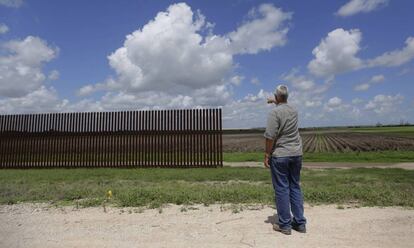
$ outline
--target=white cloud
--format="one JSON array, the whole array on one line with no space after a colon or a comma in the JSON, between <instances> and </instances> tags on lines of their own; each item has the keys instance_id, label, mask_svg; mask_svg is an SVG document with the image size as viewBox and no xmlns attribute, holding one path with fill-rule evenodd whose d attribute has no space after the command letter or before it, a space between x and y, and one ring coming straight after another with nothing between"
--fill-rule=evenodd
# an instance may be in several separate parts
<instances>
[{"instance_id":1,"label":"white cloud","mask_svg":"<svg viewBox=\"0 0 414 248\"><path fill-rule=\"evenodd\" d=\"M110 77L103 82L91 85L86 85L79 89L78 95L85 96L99 90L113 92L134 97L135 106L139 106L140 101L136 101L136 97L147 99L151 93L170 100L156 106L168 106L170 101L181 103L186 102L185 106L199 106L209 105L216 106L231 101L232 85L238 85L245 79L241 75L232 75L236 66L233 62L233 56L237 54L254 53L270 49L276 46L283 46L286 42L286 34L288 30L283 23L290 19L291 14L268 4L260 5L257 10L251 11L252 16L235 31L221 36L213 34L212 29L213 25L209 24L206 19L199 11L194 13L188 5L184 3L170 5L166 11L158 13L155 18L141 28L128 35L122 47L118 49L108 57L110 66L115 70L116 76ZM208 34L204 36L203 34L206 29Z\"/></svg>"},{"instance_id":2,"label":"white cloud","mask_svg":"<svg viewBox=\"0 0 414 248\"><path fill-rule=\"evenodd\" d=\"M58 54L58 48L49 46L45 41L38 37L29 36L21 40L12 40L1 44L0 59L0 113L27 113L64 111L69 105L69 101L65 99L60 99L56 91L53 87L45 87L46 79L52 80L57 79L59 72L52 69L47 77L43 71L43 66L55 58Z\"/></svg>"},{"instance_id":3,"label":"white cloud","mask_svg":"<svg viewBox=\"0 0 414 248\"><path fill-rule=\"evenodd\" d=\"M239 86L244 79L245 78L244 76L236 75L237 76L233 76L230 80L231 83L237 86Z\"/></svg>"},{"instance_id":4,"label":"white cloud","mask_svg":"<svg viewBox=\"0 0 414 248\"><path fill-rule=\"evenodd\" d=\"M50 46L43 40L37 37L29 36L22 40L12 40L2 45L3 51L0 56L0 97L22 97L30 92L38 89L42 85L46 78L42 70L43 65L56 57L58 53L58 49Z\"/></svg>"},{"instance_id":5,"label":"white cloud","mask_svg":"<svg viewBox=\"0 0 414 248\"><path fill-rule=\"evenodd\" d=\"M83 99L76 103L65 106L67 111L111 111L126 110L149 109L170 109L174 108L187 109L215 107L222 107L223 111L223 125L226 129L230 127L235 128L260 127L264 125L267 112L274 105L266 104L267 96L273 95L269 92L265 92L262 88L257 94L248 94L243 98L236 100L232 98L225 86L217 86L207 89L198 90L193 96L182 95L172 95L158 91L136 93L132 94L124 92L107 92L102 98L97 101L90 99ZM215 98L207 97L214 94Z\"/></svg>"},{"instance_id":6,"label":"white cloud","mask_svg":"<svg viewBox=\"0 0 414 248\"><path fill-rule=\"evenodd\" d=\"M322 106L322 102L324 97L324 93L330 88L333 82L328 80L323 83L317 83L313 80L306 76L297 74L299 69L293 69L286 75L282 77L284 81L285 80L291 85L292 85L289 96L289 101L292 105L296 107L301 115L308 116L304 119L311 120L315 119L321 112L319 107Z\"/></svg>"},{"instance_id":7,"label":"white cloud","mask_svg":"<svg viewBox=\"0 0 414 248\"><path fill-rule=\"evenodd\" d=\"M260 81L257 77L253 77L250 81L252 84L256 85L260 85Z\"/></svg>"},{"instance_id":8,"label":"white cloud","mask_svg":"<svg viewBox=\"0 0 414 248\"><path fill-rule=\"evenodd\" d=\"M385 76L381 74L377 75L375 75L371 78L370 82L375 83L379 83L384 81L385 80Z\"/></svg>"},{"instance_id":9,"label":"white cloud","mask_svg":"<svg viewBox=\"0 0 414 248\"><path fill-rule=\"evenodd\" d=\"M406 46L401 49L387 52L373 59L368 59L364 60L358 57L357 54L361 48L360 49L360 44L362 37L362 33L357 29L346 30L339 28L328 33L326 37L322 39L318 46L313 49L312 53L314 57L308 64L309 71L314 75L327 78L333 78L335 75L349 71L372 67L387 66L385 67L399 66L409 62L414 59L414 37L410 37L406 39Z\"/></svg>"},{"instance_id":10,"label":"white cloud","mask_svg":"<svg viewBox=\"0 0 414 248\"><path fill-rule=\"evenodd\" d=\"M48 78L50 80L56 80L58 79L60 75L59 71L55 70L53 70L49 73Z\"/></svg>"},{"instance_id":11,"label":"white cloud","mask_svg":"<svg viewBox=\"0 0 414 248\"><path fill-rule=\"evenodd\" d=\"M356 91L365 91L369 89L373 84L377 84L382 82L386 79L385 78L384 76L380 74L381 75L375 75L368 81L370 82L360 84L355 86L354 89Z\"/></svg>"},{"instance_id":12,"label":"white cloud","mask_svg":"<svg viewBox=\"0 0 414 248\"><path fill-rule=\"evenodd\" d=\"M249 94L244 97L244 101L245 100L252 102L256 102L261 100L263 102L265 98L265 93L263 89L262 89L257 93L259 94L255 95Z\"/></svg>"},{"instance_id":13,"label":"white cloud","mask_svg":"<svg viewBox=\"0 0 414 248\"><path fill-rule=\"evenodd\" d=\"M276 46L281 46L285 45L287 38L288 27L285 26L286 22L292 18L292 13L288 12L283 12L281 8L277 8L270 4L262 4L256 9L251 10L250 13L251 18L235 31L228 34L227 36L230 40L232 49L234 54L241 54L246 53L255 54L263 50L269 50Z\"/></svg>"},{"instance_id":14,"label":"white cloud","mask_svg":"<svg viewBox=\"0 0 414 248\"><path fill-rule=\"evenodd\" d=\"M230 102L223 106L223 127L228 128L241 128L262 127L265 125L266 121L267 112L275 105L271 104L266 104L266 100L267 96L271 96L273 94L262 89L256 94L249 94L243 98L238 100L234 100Z\"/></svg>"},{"instance_id":15,"label":"white cloud","mask_svg":"<svg viewBox=\"0 0 414 248\"><path fill-rule=\"evenodd\" d=\"M390 113L397 110L398 109L398 105L400 105L404 99L403 95L398 94L393 96L394 95L387 95L379 94L381 95L377 95L365 105L365 110L369 110L381 115L381 114L385 114Z\"/></svg>"},{"instance_id":16,"label":"white cloud","mask_svg":"<svg viewBox=\"0 0 414 248\"><path fill-rule=\"evenodd\" d=\"M355 98L349 103L336 96L329 98L322 106L318 104L318 107L310 108L304 108L302 105L310 104L303 100L299 106L299 117L301 125L306 127L315 126L354 125L363 125L368 124L372 125L378 122L390 124L393 123L398 123L402 118L412 123L412 108L402 108L403 96L399 94L395 95L379 95L368 101L359 98ZM292 102L294 98L289 101ZM290 97L296 97L296 95Z\"/></svg>"},{"instance_id":17,"label":"white cloud","mask_svg":"<svg viewBox=\"0 0 414 248\"><path fill-rule=\"evenodd\" d=\"M361 32L357 29L352 29L348 31L341 28L338 28L328 33L327 37L322 40L318 46L313 49L312 54L316 57L311 61L309 62L308 67L311 73L317 76L332 77L339 73L341 73L361 67L362 61L356 55L360 49L360 43L362 36Z\"/></svg>"},{"instance_id":18,"label":"white cloud","mask_svg":"<svg viewBox=\"0 0 414 248\"><path fill-rule=\"evenodd\" d=\"M352 104L356 105L360 104L364 102L364 100L359 98L355 98L352 100Z\"/></svg>"},{"instance_id":19,"label":"white cloud","mask_svg":"<svg viewBox=\"0 0 414 248\"><path fill-rule=\"evenodd\" d=\"M69 103L66 99L61 100L58 95L56 91L53 87L48 88L43 85L37 89L31 92L26 95L17 97L0 99L0 113L12 113L16 114L21 113L28 113L51 112L66 111Z\"/></svg>"},{"instance_id":20,"label":"white cloud","mask_svg":"<svg viewBox=\"0 0 414 248\"><path fill-rule=\"evenodd\" d=\"M345 4L345 5L341 6L337 13L339 15L344 17L354 15L358 13L367 13L384 6L388 4L389 0L350 0L350 1Z\"/></svg>"},{"instance_id":21,"label":"white cloud","mask_svg":"<svg viewBox=\"0 0 414 248\"><path fill-rule=\"evenodd\" d=\"M89 99L82 99L77 105L81 105L83 108L91 110L111 110L134 109L158 109L183 108L206 107L224 106L232 101L232 94L231 89L229 89L227 85L219 85L195 90L191 95L184 94L171 94L167 92L157 91L147 91L130 93L125 91L113 92L106 92L99 100ZM89 91L86 87L82 90Z\"/></svg>"},{"instance_id":22,"label":"white cloud","mask_svg":"<svg viewBox=\"0 0 414 248\"><path fill-rule=\"evenodd\" d=\"M389 51L391 52L386 52L383 54L373 59L368 60L367 62L367 66L370 67L382 66L391 67L399 66L408 62L414 59L414 37L408 37L405 42L406 46L403 48L399 50Z\"/></svg>"},{"instance_id":23,"label":"white cloud","mask_svg":"<svg viewBox=\"0 0 414 248\"><path fill-rule=\"evenodd\" d=\"M305 106L309 108L318 107L322 105L322 101L318 100L306 100L305 102Z\"/></svg>"},{"instance_id":24,"label":"white cloud","mask_svg":"<svg viewBox=\"0 0 414 248\"><path fill-rule=\"evenodd\" d=\"M298 69L294 68L287 74L282 76L282 79L290 83L291 84L293 89L301 93L305 93L311 95L317 96L321 94L326 92L332 85L333 81L329 79L324 81L323 83L316 83L313 79L308 76L298 74Z\"/></svg>"},{"instance_id":25,"label":"white cloud","mask_svg":"<svg viewBox=\"0 0 414 248\"><path fill-rule=\"evenodd\" d=\"M86 96L92 94L95 90L94 86L92 85L87 85L82 87L77 91L77 95L80 96Z\"/></svg>"},{"instance_id":26,"label":"white cloud","mask_svg":"<svg viewBox=\"0 0 414 248\"><path fill-rule=\"evenodd\" d=\"M205 37L199 33L206 28L205 17L198 12L194 14L189 6L184 3L170 5L166 12L159 12L156 17L142 28L128 35L124 45L108 57L110 65L117 73L117 79L109 79L103 83L93 86L94 89L125 90L129 92L151 90L161 90L176 94L213 85L220 85L224 83L224 78L230 74L233 67L233 54L254 53L285 44L287 29L282 27L284 22L290 18L290 14L268 4L261 5L258 10L260 17L256 19L250 19L235 31L223 36L211 34Z\"/></svg>"},{"instance_id":27,"label":"white cloud","mask_svg":"<svg viewBox=\"0 0 414 248\"><path fill-rule=\"evenodd\" d=\"M8 32L9 30L8 26L6 24L2 23L0 23L0 34L3 34Z\"/></svg>"},{"instance_id":28,"label":"white cloud","mask_svg":"<svg viewBox=\"0 0 414 248\"><path fill-rule=\"evenodd\" d=\"M346 103L340 98L336 96L331 98L324 104L322 113L327 120L335 120L333 119L340 120L340 119L344 120L348 119L348 121L351 119L356 118L360 116L360 111L358 107L356 106L351 106L350 104Z\"/></svg>"},{"instance_id":29,"label":"white cloud","mask_svg":"<svg viewBox=\"0 0 414 248\"><path fill-rule=\"evenodd\" d=\"M365 91L369 89L371 85L368 83L365 83L357 85L354 87L355 92L356 91Z\"/></svg>"},{"instance_id":30,"label":"white cloud","mask_svg":"<svg viewBox=\"0 0 414 248\"><path fill-rule=\"evenodd\" d=\"M118 49L108 57L110 66L116 71L117 78L109 78L106 82L90 86L84 86L89 89L100 90L121 90L131 93L153 90L178 94L213 85L224 84L223 79L231 73L233 63L231 54L225 50L227 45L224 40L216 40L213 36L204 41L199 33L205 24L204 17L200 14L194 15L190 7L183 3L171 5L166 12L159 12L156 17L142 28L127 36L124 46ZM218 42L221 46L216 46Z\"/></svg>"},{"instance_id":31,"label":"white cloud","mask_svg":"<svg viewBox=\"0 0 414 248\"><path fill-rule=\"evenodd\" d=\"M21 6L23 4L23 0L0 0L0 5L4 5L4 6L17 8Z\"/></svg>"},{"instance_id":32,"label":"white cloud","mask_svg":"<svg viewBox=\"0 0 414 248\"><path fill-rule=\"evenodd\" d=\"M330 98L327 103L328 108L329 107L333 107L332 108L340 106L342 103L342 99L338 97L332 97L334 98Z\"/></svg>"},{"instance_id":33,"label":"white cloud","mask_svg":"<svg viewBox=\"0 0 414 248\"><path fill-rule=\"evenodd\" d=\"M292 70L290 73L283 77L283 79L291 83L294 88L301 91L307 91L312 89L316 86L315 85L314 81L302 75L297 75L297 70Z\"/></svg>"},{"instance_id":34,"label":"white cloud","mask_svg":"<svg viewBox=\"0 0 414 248\"><path fill-rule=\"evenodd\" d=\"M158 90L177 93L221 83L224 76L229 73L232 67L232 55L207 43L202 44L203 38L198 32L205 25L204 17L200 15L194 17L192 10L185 3L170 5L167 11L158 13L154 20L145 25L142 30L138 30L127 36L124 46L109 56L110 66L116 70L118 77L117 81L118 87L129 91Z\"/></svg>"}]
</instances>

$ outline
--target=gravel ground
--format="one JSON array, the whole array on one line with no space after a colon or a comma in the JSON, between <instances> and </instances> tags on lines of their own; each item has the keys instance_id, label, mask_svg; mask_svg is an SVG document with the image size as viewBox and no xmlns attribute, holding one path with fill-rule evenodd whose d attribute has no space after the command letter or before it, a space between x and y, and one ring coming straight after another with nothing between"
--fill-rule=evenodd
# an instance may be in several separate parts
<instances>
[{"instance_id":1,"label":"gravel ground","mask_svg":"<svg viewBox=\"0 0 414 248\"><path fill-rule=\"evenodd\" d=\"M173 205L163 208L161 214L159 209L140 210L136 208L106 208L106 212L100 207L76 209L72 206L56 208L46 204L18 204L0 206L0 247L37 247L41 248L58 247L160 247L306 247L411 247L414 242L414 210L398 208L351 208L339 209L335 206L305 206L305 213L308 219L308 233L304 234L293 232L291 236L286 236L271 230L275 212L274 208L257 206L235 213L234 208L228 205L192 206L185 207Z\"/></svg>"}]
</instances>

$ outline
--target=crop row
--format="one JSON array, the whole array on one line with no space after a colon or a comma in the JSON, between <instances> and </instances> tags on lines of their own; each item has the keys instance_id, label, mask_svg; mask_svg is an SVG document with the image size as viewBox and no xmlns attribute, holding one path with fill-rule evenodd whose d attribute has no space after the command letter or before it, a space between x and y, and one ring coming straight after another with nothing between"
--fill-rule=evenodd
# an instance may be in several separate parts
<instances>
[{"instance_id":1,"label":"crop row","mask_svg":"<svg viewBox=\"0 0 414 248\"><path fill-rule=\"evenodd\" d=\"M319 134L314 134L302 135L303 147L304 152L337 152L360 151L374 151L397 150L414 150L414 140L412 139L387 136L382 136L367 134L343 133L327 133Z\"/></svg>"},{"instance_id":2,"label":"crop row","mask_svg":"<svg viewBox=\"0 0 414 248\"><path fill-rule=\"evenodd\" d=\"M361 151L387 151L391 150L414 151L414 138L372 134L360 133L343 132L341 133L304 133L301 135L302 139L303 147L304 152L338 152ZM225 134L223 137L223 148L224 152L243 152L264 151L264 139L262 134Z\"/></svg>"}]
</instances>

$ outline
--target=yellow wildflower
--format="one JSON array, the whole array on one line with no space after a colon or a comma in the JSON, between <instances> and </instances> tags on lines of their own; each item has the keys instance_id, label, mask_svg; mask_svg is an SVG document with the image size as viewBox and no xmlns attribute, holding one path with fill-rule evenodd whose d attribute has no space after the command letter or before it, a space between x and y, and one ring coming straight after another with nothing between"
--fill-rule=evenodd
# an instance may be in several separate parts
<instances>
[{"instance_id":1,"label":"yellow wildflower","mask_svg":"<svg viewBox=\"0 0 414 248\"><path fill-rule=\"evenodd\" d=\"M107 191L106 195L108 199L111 199L112 197L112 191L110 190L108 191Z\"/></svg>"}]
</instances>

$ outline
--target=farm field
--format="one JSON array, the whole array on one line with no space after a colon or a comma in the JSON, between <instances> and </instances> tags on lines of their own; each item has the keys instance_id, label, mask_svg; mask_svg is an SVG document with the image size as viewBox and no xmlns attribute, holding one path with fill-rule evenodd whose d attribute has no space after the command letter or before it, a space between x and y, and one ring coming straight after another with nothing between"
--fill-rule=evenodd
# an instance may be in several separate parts
<instances>
[{"instance_id":1,"label":"farm field","mask_svg":"<svg viewBox=\"0 0 414 248\"><path fill-rule=\"evenodd\" d=\"M414 161L414 137L410 133L414 131L414 127L401 127L357 128L345 129L347 128L331 129L309 130L299 132L301 133L305 161L360 162L410 162ZM225 161L261 161L263 157L264 141L263 132L247 133L237 132L223 134L223 143L224 157Z\"/></svg>"},{"instance_id":2,"label":"farm field","mask_svg":"<svg viewBox=\"0 0 414 248\"><path fill-rule=\"evenodd\" d=\"M350 128L350 131L362 133L379 133L387 135L392 135L405 137L406 136L414 136L414 126L397 126L393 127L370 127Z\"/></svg>"}]
</instances>

